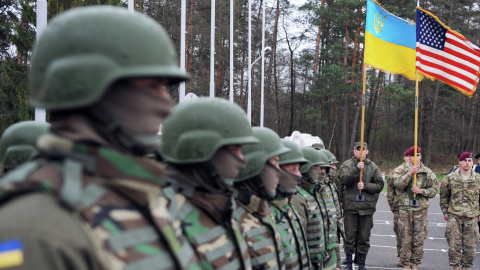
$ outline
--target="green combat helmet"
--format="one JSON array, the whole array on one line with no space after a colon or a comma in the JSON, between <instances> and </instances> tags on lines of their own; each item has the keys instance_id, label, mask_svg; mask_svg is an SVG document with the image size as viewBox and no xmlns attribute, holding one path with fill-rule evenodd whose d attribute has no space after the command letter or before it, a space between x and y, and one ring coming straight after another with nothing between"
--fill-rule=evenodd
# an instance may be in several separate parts
<instances>
[{"instance_id":1,"label":"green combat helmet","mask_svg":"<svg viewBox=\"0 0 480 270\"><path fill-rule=\"evenodd\" d=\"M245 169L240 172L236 180L241 181L251 178L260 174L262 171L266 163L270 158L284 154L291 151L290 149L284 146L279 136L272 130L268 128L260 127L252 127L253 135L260 140L260 144L254 145L249 145L242 148L242 152L247 161L247 165Z\"/></svg>"},{"instance_id":2,"label":"green combat helmet","mask_svg":"<svg viewBox=\"0 0 480 270\"><path fill-rule=\"evenodd\" d=\"M165 79L170 85L189 79L188 75L178 67L175 51L167 33L155 20L143 14L129 12L125 8L108 6L93 6L67 11L60 16L55 17L39 38L33 50L31 74L29 83L30 93L30 103L34 106L47 109L53 112L85 108L89 115L105 128L120 145L129 151L139 155L145 155L158 145L157 135L149 134L141 136L131 131L105 107L101 105L101 100L108 97L107 92L115 83L127 78L154 78Z\"/></svg>"},{"instance_id":3,"label":"green combat helmet","mask_svg":"<svg viewBox=\"0 0 480 270\"><path fill-rule=\"evenodd\" d=\"M328 150L326 149L320 149L322 150L318 150L321 152L325 154L326 154L329 159L330 162L335 163L339 163L336 159L335 155Z\"/></svg>"},{"instance_id":4,"label":"green combat helmet","mask_svg":"<svg viewBox=\"0 0 480 270\"><path fill-rule=\"evenodd\" d=\"M300 163L300 165L302 165L309 162L309 161L305 159L302 152L300 147L295 143L289 140L282 140L283 145L291 150L290 152L280 155L279 160L279 164L282 165L294 163Z\"/></svg>"},{"instance_id":5,"label":"green combat helmet","mask_svg":"<svg viewBox=\"0 0 480 270\"><path fill-rule=\"evenodd\" d=\"M0 140L0 165L5 171L10 170L28 161L33 157L39 153L36 147L36 140L42 135L48 132L50 125L47 123L43 123L32 121L24 121L12 125L5 130Z\"/></svg>"},{"instance_id":6,"label":"green combat helmet","mask_svg":"<svg viewBox=\"0 0 480 270\"><path fill-rule=\"evenodd\" d=\"M311 167L315 165L319 165L321 167L329 167L328 157L324 154L323 154L319 151L311 147L307 146L301 148L304 158L308 160L308 163L305 164L300 167L300 172L303 173L307 173L310 169Z\"/></svg>"},{"instance_id":7,"label":"green combat helmet","mask_svg":"<svg viewBox=\"0 0 480 270\"><path fill-rule=\"evenodd\" d=\"M245 113L239 106L226 100L218 98L210 98L202 97L197 99L181 103L174 108L171 115L167 117L163 125L162 144L162 154L166 161L177 164L187 164L203 162L210 160L217 151L219 149L224 146L237 144L238 145L258 143L258 140L252 134L252 130Z\"/></svg>"},{"instance_id":8,"label":"green combat helmet","mask_svg":"<svg viewBox=\"0 0 480 270\"><path fill-rule=\"evenodd\" d=\"M154 20L143 14L127 12L126 8L101 6L94 6L68 11L53 20L39 38L33 52L30 84L31 104L35 106L52 110L61 110L85 107L100 100L110 85L119 79L131 77L158 77L167 78L170 85L188 79L188 75L178 67L175 51L168 35L162 27Z\"/></svg>"}]
</instances>

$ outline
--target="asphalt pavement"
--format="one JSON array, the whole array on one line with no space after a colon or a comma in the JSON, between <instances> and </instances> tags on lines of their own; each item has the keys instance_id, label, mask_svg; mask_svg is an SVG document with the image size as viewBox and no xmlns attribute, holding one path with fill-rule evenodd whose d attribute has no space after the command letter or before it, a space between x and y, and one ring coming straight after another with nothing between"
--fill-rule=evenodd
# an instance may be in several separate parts
<instances>
[{"instance_id":1,"label":"asphalt pavement","mask_svg":"<svg viewBox=\"0 0 480 270\"><path fill-rule=\"evenodd\" d=\"M393 215L389 208L386 197L386 193L381 193L377 205L377 210L373 216L374 224L370 240L371 247L366 262L366 269L403 269L396 266L398 259L396 249L396 239L393 230ZM449 266L448 257L448 245L444 235L446 222L440 209L439 200L439 194L435 198L431 199L428 215L429 225L428 223L429 234L424 245L424 257L419 269L426 270L439 270L454 269ZM477 247L473 269L480 269L480 242ZM342 262L345 257L343 250L343 246L341 245Z\"/></svg>"}]
</instances>

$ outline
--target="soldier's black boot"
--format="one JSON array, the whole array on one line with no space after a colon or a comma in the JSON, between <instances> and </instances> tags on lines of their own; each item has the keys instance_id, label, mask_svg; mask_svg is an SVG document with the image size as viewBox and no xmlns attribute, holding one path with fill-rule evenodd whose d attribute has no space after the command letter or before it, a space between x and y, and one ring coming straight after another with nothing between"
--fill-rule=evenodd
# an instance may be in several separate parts
<instances>
[{"instance_id":1,"label":"soldier's black boot","mask_svg":"<svg viewBox=\"0 0 480 270\"><path fill-rule=\"evenodd\" d=\"M346 268L343 270L353 270L352 262L352 258L353 254L346 254L346 258L344 262L345 262Z\"/></svg>"},{"instance_id":2,"label":"soldier's black boot","mask_svg":"<svg viewBox=\"0 0 480 270\"><path fill-rule=\"evenodd\" d=\"M356 254L356 257L358 257L357 261L358 263L358 270L366 270L365 266L366 256L367 255L361 254Z\"/></svg>"}]
</instances>

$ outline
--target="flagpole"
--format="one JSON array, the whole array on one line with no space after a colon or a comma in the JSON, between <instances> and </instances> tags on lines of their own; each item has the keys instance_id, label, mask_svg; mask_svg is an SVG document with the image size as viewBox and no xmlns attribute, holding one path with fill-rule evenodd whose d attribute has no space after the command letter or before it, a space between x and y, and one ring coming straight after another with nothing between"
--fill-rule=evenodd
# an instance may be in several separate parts
<instances>
[{"instance_id":1,"label":"flagpole","mask_svg":"<svg viewBox=\"0 0 480 270\"><path fill-rule=\"evenodd\" d=\"M361 130L361 134L360 155L360 162L363 162L364 140L364 128L365 108L365 104L366 84L366 66L367 65L363 64L363 90L361 98L362 106ZM359 195L357 196L356 201L364 201L365 199L363 195L362 197L361 190L359 190L359 191ZM360 174L359 183L362 183L363 170L360 170Z\"/></svg>"},{"instance_id":2,"label":"flagpole","mask_svg":"<svg viewBox=\"0 0 480 270\"><path fill-rule=\"evenodd\" d=\"M418 135L418 98L419 94L418 87L418 74L416 71L415 97L415 121L414 142L414 166L416 166L418 161L417 160L417 155ZM416 195L414 192L413 197L413 201L410 206L418 206L416 200ZM417 185L417 175L415 172L414 177L413 187Z\"/></svg>"}]
</instances>

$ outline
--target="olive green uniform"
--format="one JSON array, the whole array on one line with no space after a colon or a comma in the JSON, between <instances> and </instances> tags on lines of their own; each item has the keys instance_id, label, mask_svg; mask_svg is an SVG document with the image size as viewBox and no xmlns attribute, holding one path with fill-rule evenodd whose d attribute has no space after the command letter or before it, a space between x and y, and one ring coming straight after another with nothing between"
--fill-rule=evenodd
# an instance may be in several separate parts
<instances>
[{"instance_id":1,"label":"olive green uniform","mask_svg":"<svg viewBox=\"0 0 480 270\"><path fill-rule=\"evenodd\" d=\"M376 205L380 191L382 191L384 184L381 174L376 164L368 159L364 160L365 167L362 171L362 180L365 185L362 194L365 195L365 201L356 201L356 196L359 192L357 186L360 176L360 171L357 166L360 161L358 158L354 157L343 163L337 174L339 185L339 196L340 201L343 205L344 214L345 238L344 249L346 254L359 254L366 255L370 247L370 233L373 226L373 215L376 209Z\"/></svg>"}]
</instances>

